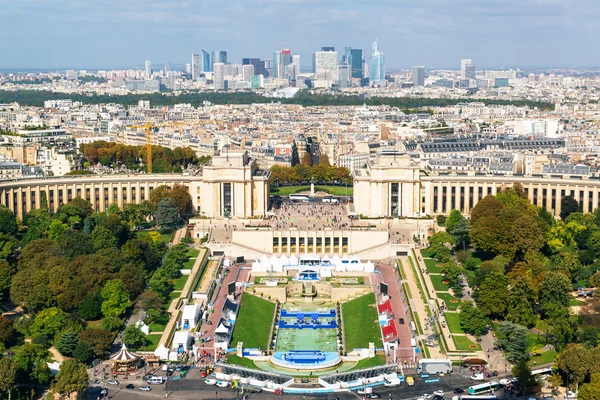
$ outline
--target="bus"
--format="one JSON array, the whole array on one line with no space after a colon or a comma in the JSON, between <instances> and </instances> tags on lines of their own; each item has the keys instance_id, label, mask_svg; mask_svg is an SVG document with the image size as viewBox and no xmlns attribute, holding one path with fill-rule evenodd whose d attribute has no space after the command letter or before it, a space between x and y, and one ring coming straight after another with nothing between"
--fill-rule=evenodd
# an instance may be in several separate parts
<instances>
[{"instance_id":1,"label":"bus","mask_svg":"<svg viewBox=\"0 0 600 400\"><path fill-rule=\"evenodd\" d=\"M537 377L537 376L544 377L544 376L552 374L553 371L552 368L539 368L541 369L532 370L531 373L532 376Z\"/></svg>"},{"instance_id":2,"label":"bus","mask_svg":"<svg viewBox=\"0 0 600 400\"><path fill-rule=\"evenodd\" d=\"M452 400L498 400L498 397L495 395L457 395L459 396L454 396L453 395Z\"/></svg>"},{"instance_id":3,"label":"bus","mask_svg":"<svg viewBox=\"0 0 600 400\"><path fill-rule=\"evenodd\" d=\"M501 385L497 382L493 381L492 382L488 382L472 386L469 387L467 391L469 395L475 395L483 393L491 392L500 388Z\"/></svg>"},{"instance_id":4,"label":"bus","mask_svg":"<svg viewBox=\"0 0 600 400\"><path fill-rule=\"evenodd\" d=\"M289 200L298 201L309 201L309 197L305 195L297 194L290 194L289 196Z\"/></svg>"}]
</instances>

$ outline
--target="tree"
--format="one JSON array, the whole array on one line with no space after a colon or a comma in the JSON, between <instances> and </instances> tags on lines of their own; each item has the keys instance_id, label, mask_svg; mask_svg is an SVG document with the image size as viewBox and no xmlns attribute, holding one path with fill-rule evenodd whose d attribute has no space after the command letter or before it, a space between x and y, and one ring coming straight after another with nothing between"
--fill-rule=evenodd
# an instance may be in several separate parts
<instances>
[{"instance_id":1,"label":"tree","mask_svg":"<svg viewBox=\"0 0 600 400\"><path fill-rule=\"evenodd\" d=\"M497 346L505 351L506 359L515 364L529 359L529 355L527 351L527 328L521 325L506 321L500 321L498 329L498 335Z\"/></svg>"},{"instance_id":2,"label":"tree","mask_svg":"<svg viewBox=\"0 0 600 400\"><path fill-rule=\"evenodd\" d=\"M47 376L42 372L44 372L38 365L40 362L47 367L46 363L43 360L47 358L49 354L48 350L44 347L38 344L28 343L24 343L15 353L13 358L18 369L28 373L31 378L41 382L39 383L48 383L46 382L42 382Z\"/></svg>"},{"instance_id":3,"label":"tree","mask_svg":"<svg viewBox=\"0 0 600 400\"><path fill-rule=\"evenodd\" d=\"M155 292L164 298L166 298L172 289L172 284L170 281L171 278L169 272L165 269L161 267L154 272L148 283L148 286L151 291Z\"/></svg>"},{"instance_id":4,"label":"tree","mask_svg":"<svg viewBox=\"0 0 600 400\"><path fill-rule=\"evenodd\" d=\"M577 396L578 399L583 400L600 400L600 373L595 373L591 375L591 379L589 383L583 384L579 389Z\"/></svg>"},{"instance_id":5,"label":"tree","mask_svg":"<svg viewBox=\"0 0 600 400\"><path fill-rule=\"evenodd\" d=\"M588 351L580 344L571 343L567 345L563 351L558 356L556 360L556 365L560 372L568 376L569 377L569 381L575 384L575 390L585 380L588 375L593 364L593 361L590 352Z\"/></svg>"},{"instance_id":6,"label":"tree","mask_svg":"<svg viewBox=\"0 0 600 400\"><path fill-rule=\"evenodd\" d=\"M148 339L145 333L142 332L140 328L134 325L129 325L123 333L123 342L131 349L135 350L148 344Z\"/></svg>"},{"instance_id":7,"label":"tree","mask_svg":"<svg viewBox=\"0 0 600 400\"><path fill-rule=\"evenodd\" d=\"M131 298L135 298L144 288L145 283L144 274L143 270L137 265L131 263L127 263L121 268L119 272L119 279L123 282L130 297Z\"/></svg>"},{"instance_id":8,"label":"tree","mask_svg":"<svg viewBox=\"0 0 600 400\"><path fill-rule=\"evenodd\" d=\"M115 248L117 245L117 239L110 230L103 226L96 226L92 232L91 237L93 246L95 251L98 251L102 249Z\"/></svg>"},{"instance_id":9,"label":"tree","mask_svg":"<svg viewBox=\"0 0 600 400\"><path fill-rule=\"evenodd\" d=\"M531 374L531 370L526 361L521 359L512 369L513 376L517 379L521 387L522 393L526 394L530 388L536 385L536 381L535 377Z\"/></svg>"},{"instance_id":10,"label":"tree","mask_svg":"<svg viewBox=\"0 0 600 400\"><path fill-rule=\"evenodd\" d=\"M15 215L9 208L3 205L0 205L0 233L14 235L16 235L18 231L18 227Z\"/></svg>"},{"instance_id":11,"label":"tree","mask_svg":"<svg viewBox=\"0 0 600 400\"><path fill-rule=\"evenodd\" d=\"M118 331L121 327L124 321L120 318L112 316L108 316L110 317L105 317L102 322L102 324L103 328L109 331L113 332Z\"/></svg>"},{"instance_id":12,"label":"tree","mask_svg":"<svg viewBox=\"0 0 600 400\"><path fill-rule=\"evenodd\" d=\"M56 335L66 327L69 323L70 318L67 313L56 307L51 307L43 310L38 313L29 329L32 336L46 334L54 337Z\"/></svg>"},{"instance_id":13,"label":"tree","mask_svg":"<svg viewBox=\"0 0 600 400\"><path fill-rule=\"evenodd\" d=\"M568 309L571 297L569 293L572 288L569 278L562 273L552 271L545 274L539 289L539 299L542 311L545 315L548 315L553 306Z\"/></svg>"},{"instance_id":14,"label":"tree","mask_svg":"<svg viewBox=\"0 0 600 400\"><path fill-rule=\"evenodd\" d=\"M72 353L73 357L83 363L88 363L94 356L94 352L92 348L89 344L81 342L79 342Z\"/></svg>"},{"instance_id":15,"label":"tree","mask_svg":"<svg viewBox=\"0 0 600 400\"><path fill-rule=\"evenodd\" d=\"M15 334L15 330L14 330L12 321L0 314L0 344L6 344L13 338Z\"/></svg>"},{"instance_id":16,"label":"tree","mask_svg":"<svg viewBox=\"0 0 600 400\"><path fill-rule=\"evenodd\" d=\"M446 232L447 232L452 235L456 226L460 220L464 219L464 218L459 210L454 209L449 213L448 217L445 222Z\"/></svg>"},{"instance_id":17,"label":"tree","mask_svg":"<svg viewBox=\"0 0 600 400\"><path fill-rule=\"evenodd\" d=\"M158 205L162 199L168 197L169 192L169 188L165 185L162 185L155 188L150 191L150 201L153 206L158 206Z\"/></svg>"},{"instance_id":18,"label":"tree","mask_svg":"<svg viewBox=\"0 0 600 400\"><path fill-rule=\"evenodd\" d=\"M305 152L302 158L301 166L302 165L312 166L312 157L310 153L309 152Z\"/></svg>"},{"instance_id":19,"label":"tree","mask_svg":"<svg viewBox=\"0 0 600 400\"><path fill-rule=\"evenodd\" d=\"M156 221L157 225L167 228L169 227L173 227L177 221L178 217L178 211L175 203L172 198L164 198L160 200L157 208L156 217Z\"/></svg>"},{"instance_id":20,"label":"tree","mask_svg":"<svg viewBox=\"0 0 600 400\"><path fill-rule=\"evenodd\" d=\"M480 218L487 217L498 217L501 211L504 207L503 203L493 196L489 195L479 201L471 211L471 222L474 226Z\"/></svg>"},{"instance_id":21,"label":"tree","mask_svg":"<svg viewBox=\"0 0 600 400\"><path fill-rule=\"evenodd\" d=\"M78 336L76 332L72 330L67 330L61 334L55 344L55 346L60 353L65 356L71 356L76 347L78 343Z\"/></svg>"},{"instance_id":22,"label":"tree","mask_svg":"<svg viewBox=\"0 0 600 400\"><path fill-rule=\"evenodd\" d=\"M508 278L504 275L496 272L489 275L480 285L475 291L475 295L478 307L484 315L491 317L503 317L507 311L509 294L507 286L508 284Z\"/></svg>"},{"instance_id":23,"label":"tree","mask_svg":"<svg viewBox=\"0 0 600 400\"><path fill-rule=\"evenodd\" d=\"M321 153L319 159L319 165L331 166L329 165L331 165L327 154L323 153Z\"/></svg>"},{"instance_id":24,"label":"tree","mask_svg":"<svg viewBox=\"0 0 600 400\"><path fill-rule=\"evenodd\" d=\"M12 280L13 275L15 274L15 270L13 266L8 263L5 259L0 259L0 302L4 301L8 299L10 295L10 288Z\"/></svg>"},{"instance_id":25,"label":"tree","mask_svg":"<svg viewBox=\"0 0 600 400\"><path fill-rule=\"evenodd\" d=\"M125 312L129 305L128 294L125 285L121 280L114 279L107 282L100 292L103 300L101 308L102 312L105 317L121 317Z\"/></svg>"},{"instance_id":26,"label":"tree","mask_svg":"<svg viewBox=\"0 0 600 400\"><path fill-rule=\"evenodd\" d=\"M61 222L61 221L57 219L52 221L49 227L48 233L48 237L52 240L56 241L59 237L69 231L70 229L69 225L66 224Z\"/></svg>"},{"instance_id":27,"label":"tree","mask_svg":"<svg viewBox=\"0 0 600 400\"><path fill-rule=\"evenodd\" d=\"M474 307L472 302L468 301L463 303L460 307L459 318L459 322L461 327L464 331L472 334L476 336L480 336L484 334L487 330L488 320L482 312L478 308Z\"/></svg>"},{"instance_id":28,"label":"tree","mask_svg":"<svg viewBox=\"0 0 600 400\"><path fill-rule=\"evenodd\" d=\"M574 197L569 195L562 198L561 201L561 207L560 216L561 220L565 220L570 214L576 212L581 211L580 206L578 202Z\"/></svg>"},{"instance_id":29,"label":"tree","mask_svg":"<svg viewBox=\"0 0 600 400\"><path fill-rule=\"evenodd\" d=\"M87 389L89 381L89 377L87 373L85 365L75 359L68 359L63 362L52 386L52 389L61 395L66 397L70 397L74 393L82 394Z\"/></svg>"},{"instance_id":30,"label":"tree","mask_svg":"<svg viewBox=\"0 0 600 400\"><path fill-rule=\"evenodd\" d=\"M145 291L139 295L136 306L144 310L148 310L152 308L161 309L164 305L164 300L156 292L150 291Z\"/></svg>"},{"instance_id":31,"label":"tree","mask_svg":"<svg viewBox=\"0 0 600 400\"><path fill-rule=\"evenodd\" d=\"M84 299L79 308L79 316L83 319L87 321L98 319L101 315L102 298L100 292L95 292L93 293L89 293Z\"/></svg>"},{"instance_id":32,"label":"tree","mask_svg":"<svg viewBox=\"0 0 600 400\"><path fill-rule=\"evenodd\" d=\"M79 333L79 344L84 343L90 346L92 350L96 357L101 358L105 356L109 352L113 342L114 338L114 334L109 331L104 329L93 328L89 328Z\"/></svg>"},{"instance_id":33,"label":"tree","mask_svg":"<svg viewBox=\"0 0 600 400\"><path fill-rule=\"evenodd\" d=\"M509 292L508 301L508 314L505 319L516 324L520 324L531 328L536 322L536 315L533 309L533 305L536 304L535 290L528 279L521 279L514 282Z\"/></svg>"},{"instance_id":34,"label":"tree","mask_svg":"<svg viewBox=\"0 0 600 400\"><path fill-rule=\"evenodd\" d=\"M191 204L192 200L189 191L185 186L175 184L168 193L168 197L173 199L173 201L176 206L179 214L183 213L188 209Z\"/></svg>"},{"instance_id":35,"label":"tree","mask_svg":"<svg viewBox=\"0 0 600 400\"><path fill-rule=\"evenodd\" d=\"M579 260L578 253L566 251L562 251L552 258L553 263L553 270L558 271L564 271L569 276L572 281L575 281L581 269L581 265Z\"/></svg>"},{"instance_id":36,"label":"tree","mask_svg":"<svg viewBox=\"0 0 600 400\"><path fill-rule=\"evenodd\" d=\"M17 371L17 367L14 361L11 358L5 357L0 360L0 391L8 393L8 399L11 400L11 391L15 384L16 377Z\"/></svg>"}]
</instances>

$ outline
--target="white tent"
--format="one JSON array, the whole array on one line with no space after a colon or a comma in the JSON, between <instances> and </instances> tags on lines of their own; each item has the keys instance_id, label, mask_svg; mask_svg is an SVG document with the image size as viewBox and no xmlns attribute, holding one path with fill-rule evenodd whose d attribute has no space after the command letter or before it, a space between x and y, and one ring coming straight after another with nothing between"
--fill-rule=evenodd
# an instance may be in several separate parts
<instances>
[{"instance_id":1,"label":"white tent","mask_svg":"<svg viewBox=\"0 0 600 400\"><path fill-rule=\"evenodd\" d=\"M189 350L189 346L192 338L190 332L186 331L176 331L175 334L173 338L172 349L176 351L180 348L182 348L184 352Z\"/></svg>"},{"instance_id":2,"label":"white tent","mask_svg":"<svg viewBox=\"0 0 600 400\"><path fill-rule=\"evenodd\" d=\"M163 360L167 360L169 356L169 349L162 344L162 342L161 342L154 352L154 355L158 357L159 359Z\"/></svg>"},{"instance_id":3,"label":"white tent","mask_svg":"<svg viewBox=\"0 0 600 400\"><path fill-rule=\"evenodd\" d=\"M336 271L339 272L344 272L345 270L345 265L342 264L340 259L338 255L336 254L331 258L331 262L334 266Z\"/></svg>"},{"instance_id":4,"label":"white tent","mask_svg":"<svg viewBox=\"0 0 600 400\"><path fill-rule=\"evenodd\" d=\"M260 262L261 264L268 265L269 263L269 259L267 255L266 254L261 257Z\"/></svg>"},{"instance_id":5,"label":"white tent","mask_svg":"<svg viewBox=\"0 0 600 400\"><path fill-rule=\"evenodd\" d=\"M228 334L229 330L225 325L221 322L215 331L215 335L217 333Z\"/></svg>"},{"instance_id":6,"label":"white tent","mask_svg":"<svg viewBox=\"0 0 600 400\"><path fill-rule=\"evenodd\" d=\"M289 260L288 258L284 253L279 259L280 264L283 266L288 266L289 262Z\"/></svg>"},{"instance_id":7,"label":"white tent","mask_svg":"<svg viewBox=\"0 0 600 400\"><path fill-rule=\"evenodd\" d=\"M370 261L369 261L365 264L364 265L364 271L367 272L373 272L374 270L374 264Z\"/></svg>"},{"instance_id":8,"label":"white tent","mask_svg":"<svg viewBox=\"0 0 600 400\"><path fill-rule=\"evenodd\" d=\"M291 255L290 259L289 257L289 261L288 265L291 266L297 266L299 265L299 261L297 257L295 255Z\"/></svg>"},{"instance_id":9,"label":"white tent","mask_svg":"<svg viewBox=\"0 0 600 400\"><path fill-rule=\"evenodd\" d=\"M261 272L262 270L262 264L258 261L254 261L252 264L252 271L255 272Z\"/></svg>"}]
</instances>

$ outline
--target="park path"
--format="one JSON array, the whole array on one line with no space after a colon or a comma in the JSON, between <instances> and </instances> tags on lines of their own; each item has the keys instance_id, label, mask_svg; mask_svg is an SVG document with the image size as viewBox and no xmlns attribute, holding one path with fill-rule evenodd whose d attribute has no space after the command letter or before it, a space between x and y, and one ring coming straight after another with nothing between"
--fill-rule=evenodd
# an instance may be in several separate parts
<instances>
[{"instance_id":1,"label":"park path","mask_svg":"<svg viewBox=\"0 0 600 400\"><path fill-rule=\"evenodd\" d=\"M173 245L176 245L180 243L182 239L186 236L187 231L187 227L184 226L176 231L174 237L173 241Z\"/></svg>"},{"instance_id":2,"label":"park path","mask_svg":"<svg viewBox=\"0 0 600 400\"><path fill-rule=\"evenodd\" d=\"M167 346L169 340L169 336L171 332L173 327L177 321L178 310L177 305L179 304L179 300L183 297L187 297L192 286L194 282L194 278L198 272L200 268L204 255L207 250L206 248L202 248L195 261L194 265L183 289L179 294L178 298L172 300L167 311L171 316L171 317L162 334L160 341L163 345Z\"/></svg>"},{"instance_id":3,"label":"park path","mask_svg":"<svg viewBox=\"0 0 600 400\"><path fill-rule=\"evenodd\" d=\"M412 311L417 313L423 331L422 335L417 336L417 340L425 340L430 335L434 333L425 323L428 317L425 302L428 300L423 298L420 291L416 283L419 278L415 276L411 267L408 257L400 257L400 258L405 276L405 280L413 297L409 299ZM435 347L429 347L429 352L432 358L442 358L444 357L439 348Z\"/></svg>"}]
</instances>

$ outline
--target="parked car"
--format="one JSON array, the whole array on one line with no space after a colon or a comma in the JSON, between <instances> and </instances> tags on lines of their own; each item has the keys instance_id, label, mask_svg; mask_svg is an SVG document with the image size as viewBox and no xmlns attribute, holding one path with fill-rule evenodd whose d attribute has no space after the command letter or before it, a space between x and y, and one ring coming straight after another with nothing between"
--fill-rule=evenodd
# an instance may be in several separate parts
<instances>
[{"instance_id":1,"label":"parked car","mask_svg":"<svg viewBox=\"0 0 600 400\"><path fill-rule=\"evenodd\" d=\"M208 385L215 385L217 384L217 380L212 378L209 378L205 379L204 383Z\"/></svg>"},{"instance_id":2,"label":"parked car","mask_svg":"<svg viewBox=\"0 0 600 400\"><path fill-rule=\"evenodd\" d=\"M217 387L226 388L229 386L229 382L225 381L217 381L216 385Z\"/></svg>"},{"instance_id":3,"label":"parked car","mask_svg":"<svg viewBox=\"0 0 600 400\"><path fill-rule=\"evenodd\" d=\"M132 384L128 384L127 386L126 384L126 389L127 389L131 390L135 388L136 387Z\"/></svg>"},{"instance_id":4,"label":"parked car","mask_svg":"<svg viewBox=\"0 0 600 400\"><path fill-rule=\"evenodd\" d=\"M142 386L138 389L141 391L150 391L153 389L149 386Z\"/></svg>"},{"instance_id":5,"label":"parked car","mask_svg":"<svg viewBox=\"0 0 600 400\"><path fill-rule=\"evenodd\" d=\"M457 388L453 390L453 393L456 394L460 394L464 393L464 390L461 388Z\"/></svg>"},{"instance_id":6,"label":"parked car","mask_svg":"<svg viewBox=\"0 0 600 400\"><path fill-rule=\"evenodd\" d=\"M436 396L443 396L445 392L442 390L437 390L433 392L433 395Z\"/></svg>"},{"instance_id":7,"label":"parked car","mask_svg":"<svg viewBox=\"0 0 600 400\"><path fill-rule=\"evenodd\" d=\"M366 395L367 398L372 399L378 399L382 397L379 394L375 393L370 393Z\"/></svg>"},{"instance_id":8,"label":"parked car","mask_svg":"<svg viewBox=\"0 0 600 400\"><path fill-rule=\"evenodd\" d=\"M404 318L399 318L399 322L400 324L404 324L405 322Z\"/></svg>"},{"instance_id":9,"label":"parked car","mask_svg":"<svg viewBox=\"0 0 600 400\"><path fill-rule=\"evenodd\" d=\"M114 379L111 379L107 381L108 384L115 385L119 385L120 382L118 380Z\"/></svg>"}]
</instances>

